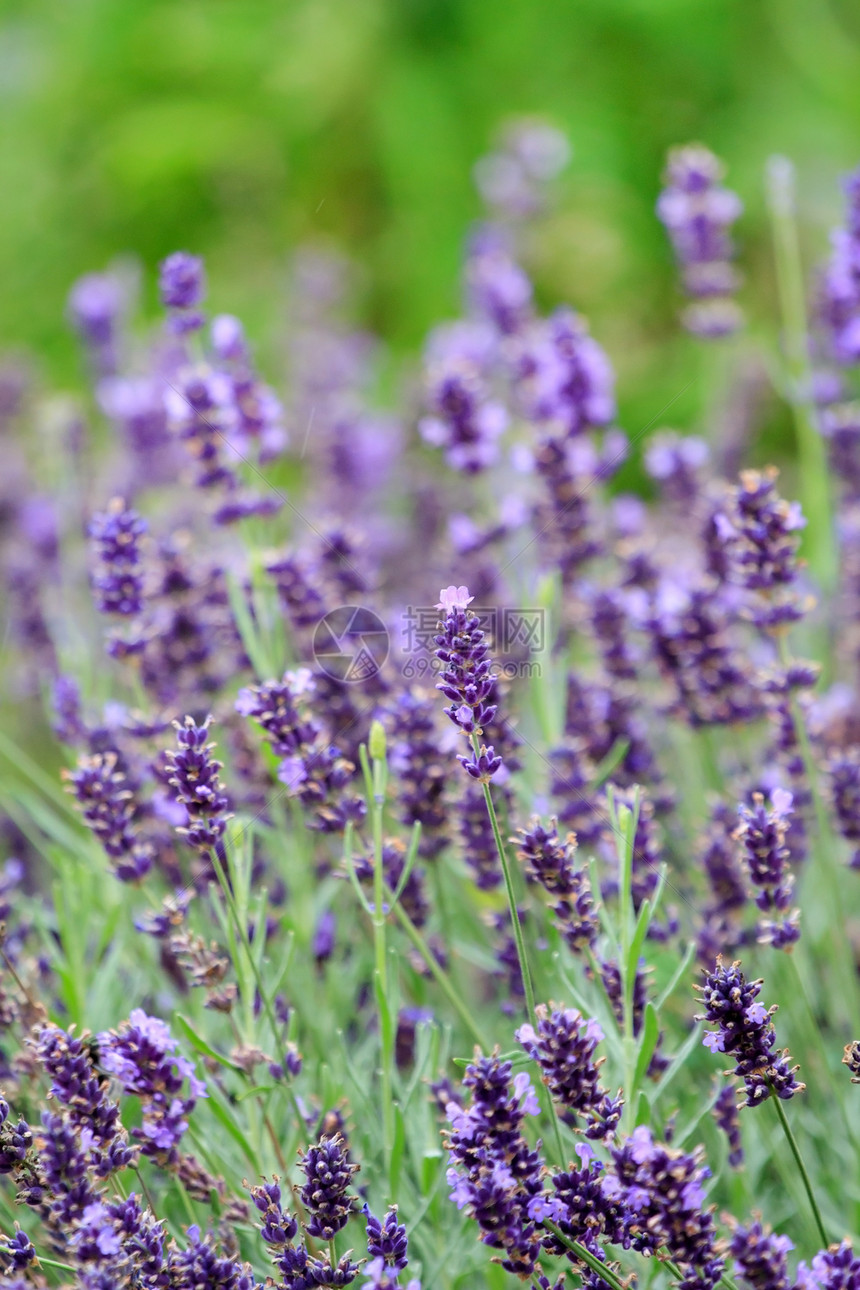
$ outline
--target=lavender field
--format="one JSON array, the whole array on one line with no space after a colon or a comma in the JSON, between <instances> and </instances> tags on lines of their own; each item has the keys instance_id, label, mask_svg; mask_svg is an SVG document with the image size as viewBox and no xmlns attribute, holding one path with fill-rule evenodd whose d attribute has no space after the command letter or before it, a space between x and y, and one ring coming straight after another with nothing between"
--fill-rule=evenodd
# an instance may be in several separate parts
<instances>
[{"instance_id":1,"label":"lavender field","mask_svg":"<svg viewBox=\"0 0 860 1290\"><path fill-rule=\"evenodd\" d=\"M644 424L619 425L614 356L576 306L535 289L531 268L575 157L563 131L534 116L506 123L472 172L482 219L464 231L458 311L401 361L353 317L355 269L334 251L299 247L291 257L285 347L273 364L193 247L161 260L155 324L135 312L140 284L128 260L70 283L66 316L87 367L87 398L72 402L11 357L0 374L4 447L0 540L4 587L4 729L0 736L0 1259L5 1286L164 1290L343 1287L631 1290L854 1290L860 1283L860 894L860 402L860 171L844 178L840 224L818 264L802 256L794 165L763 155L759 193L737 192L723 162L699 142L669 152L652 221L674 262L672 309L690 366ZM751 298L739 235L749 199L768 205L773 299ZM793 444L771 466L769 428L782 414ZM707 410L700 426L675 417L689 389Z\"/></svg>"}]
</instances>

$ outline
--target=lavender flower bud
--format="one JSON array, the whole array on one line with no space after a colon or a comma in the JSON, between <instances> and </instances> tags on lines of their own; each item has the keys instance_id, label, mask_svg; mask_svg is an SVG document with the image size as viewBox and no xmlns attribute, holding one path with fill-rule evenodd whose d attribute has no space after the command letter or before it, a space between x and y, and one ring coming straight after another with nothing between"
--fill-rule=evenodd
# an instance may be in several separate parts
<instances>
[{"instance_id":1,"label":"lavender flower bud","mask_svg":"<svg viewBox=\"0 0 860 1290\"><path fill-rule=\"evenodd\" d=\"M790 848L785 843L793 808L792 794L778 787L771 793L771 806L767 808L761 793L752 794L752 807L742 805L739 809L739 825L735 835L741 843L750 880L759 891L756 901L758 908L764 911L774 910L786 916L791 904L794 881L789 865ZM780 924L764 919L760 926L760 939L783 949L796 942L800 934L797 926L798 910L783 919Z\"/></svg>"},{"instance_id":2,"label":"lavender flower bud","mask_svg":"<svg viewBox=\"0 0 860 1290\"><path fill-rule=\"evenodd\" d=\"M109 504L106 512L94 514L87 531L95 543L98 555L99 571L93 577L97 606L101 612L129 617L139 614L143 607L143 581L140 557L140 539L147 530L146 522L120 498L114 498Z\"/></svg>"},{"instance_id":3,"label":"lavender flower bud","mask_svg":"<svg viewBox=\"0 0 860 1290\"><path fill-rule=\"evenodd\" d=\"M746 1092L746 1106L757 1106L773 1094L786 1101L805 1087L794 1078L798 1066L790 1067L787 1049L780 1053L774 1052L775 1034L771 1018L776 1009L776 1004L767 1009L758 1000L763 981L747 982L737 961L727 968L719 957L714 970L706 974L705 986L696 988L700 991L705 1009L704 1019L717 1026L716 1031L707 1031L702 1042L713 1052L732 1056L735 1062L734 1073L743 1078Z\"/></svg>"},{"instance_id":4,"label":"lavender flower bud","mask_svg":"<svg viewBox=\"0 0 860 1290\"><path fill-rule=\"evenodd\" d=\"M794 1248L793 1243L787 1236L774 1234L764 1227L758 1218L747 1226L735 1225L728 1252L734 1259L733 1274L741 1278L755 1290L790 1290L792 1283L788 1270L786 1254Z\"/></svg>"},{"instance_id":5,"label":"lavender flower bud","mask_svg":"<svg viewBox=\"0 0 860 1290\"><path fill-rule=\"evenodd\" d=\"M310 1148L299 1164L307 1180L301 1191L301 1198L311 1218L306 1225L308 1235L328 1241L345 1226L354 1207L354 1201L345 1195L358 1166L349 1162L345 1140L338 1134L333 1137L322 1137L317 1145Z\"/></svg>"},{"instance_id":6,"label":"lavender flower bud","mask_svg":"<svg viewBox=\"0 0 860 1290\"><path fill-rule=\"evenodd\" d=\"M191 716L186 716L184 723L174 722L177 733L178 751L168 750L166 755L171 773L168 783L175 789L175 798L186 808L190 821L189 825L176 830L186 836L190 845L206 853L220 844L230 817L229 800L223 792L219 774L222 764L211 756L215 744L207 740L211 717L207 717L201 726L197 726Z\"/></svg>"},{"instance_id":7,"label":"lavender flower bud","mask_svg":"<svg viewBox=\"0 0 860 1290\"><path fill-rule=\"evenodd\" d=\"M436 656L444 665L437 687L451 702L444 712L467 735L482 733L482 729L495 715L497 706L489 701L494 693L495 681L491 673L489 650L477 617L467 606L474 598L465 586L442 588L437 608L445 612L441 633L436 636ZM479 753L457 758L473 778L486 782L500 769L502 762L493 749L482 746Z\"/></svg>"}]
</instances>

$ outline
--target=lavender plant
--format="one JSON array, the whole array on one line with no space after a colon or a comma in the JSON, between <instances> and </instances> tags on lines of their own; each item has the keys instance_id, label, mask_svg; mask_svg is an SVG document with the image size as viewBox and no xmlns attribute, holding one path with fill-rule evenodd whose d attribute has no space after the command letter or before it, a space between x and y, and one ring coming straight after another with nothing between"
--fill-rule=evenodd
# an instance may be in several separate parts
<instances>
[{"instance_id":1,"label":"lavender plant","mask_svg":"<svg viewBox=\"0 0 860 1290\"><path fill-rule=\"evenodd\" d=\"M475 170L485 218L465 243L461 315L433 329L401 409L375 406L375 344L342 321L343 266L304 253L294 265L288 380L277 395L261 378L240 320L204 312L204 265L188 251L170 255L159 270L163 323L146 336L111 274L91 274L72 288L68 314L85 347L92 417L110 423L110 452L75 451L74 471L36 462L6 499L0 545L9 611L7 672L33 721L45 702L57 752L0 734L0 1278L9 1287L159 1290L466 1287L677 1286L684 1290L835 1290L858 1281L858 963L858 556L856 176L848 184L848 212L807 317L786 162L768 170L783 317L775 321L772 368L799 427L800 502L750 437L740 479L720 480L706 426L623 433L609 352L566 301L543 313L527 267L569 149L562 135L539 122L517 122ZM712 152L693 144L672 152L658 211L681 269L686 327L708 354L742 323L732 227L743 211ZM615 472L640 449L654 502L622 490Z\"/></svg>"}]
</instances>

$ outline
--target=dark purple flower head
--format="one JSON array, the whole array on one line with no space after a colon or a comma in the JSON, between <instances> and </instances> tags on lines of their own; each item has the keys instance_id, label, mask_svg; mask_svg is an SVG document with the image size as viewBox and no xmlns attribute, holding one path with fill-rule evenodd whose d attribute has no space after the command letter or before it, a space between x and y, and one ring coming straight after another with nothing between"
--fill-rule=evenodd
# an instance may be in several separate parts
<instances>
[{"instance_id":1,"label":"dark purple flower head","mask_svg":"<svg viewBox=\"0 0 860 1290\"><path fill-rule=\"evenodd\" d=\"M430 415L422 419L419 426L422 437L431 445L444 448L447 462L453 469L474 475L490 466L498 458L498 440L507 428L508 415L504 405L492 396L485 369L484 341L477 324L459 323L437 331L432 338L427 357L426 390Z\"/></svg>"},{"instance_id":2,"label":"dark purple flower head","mask_svg":"<svg viewBox=\"0 0 860 1290\"><path fill-rule=\"evenodd\" d=\"M594 1059L597 1045L604 1037L599 1023L593 1019L585 1020L577 1010L570 1008L554 1008L551 1014L546 1005L540 1004L536 1009L537 1028L530 1023L522 1026L516 1032L517 1039L540 1068L543 1080L555 1100L568 1110L588 1116L602 1100L602 1091L599 1084L599 1062Z\"/></svg>"},{"instance_id":3,"label":"dark purple flower head","mask_svg":"<svg viewBox=\"0 0 860 1290\"><path fill-rule=\"evenodd\" d=\"M201 851L209 851L221 842L231 815L228 809L230 801L223 792L219 774L223 764L212 757L213 742L209 741L210 716L199 727L190 716L186 716L184 723L174 722L177 733L177 751L168 750L166 755L171 773L169 781L174 790L176 800L184 806L189 816L189 825L178 830L186 836L190 845Z\"/></svg>"},{"instance_id":4,"label":"dark purple flower head","mask_svg":"<svg viewBox=\"0 0 860 1290\"><path fill-rule=\"evenodd\" d=\"M774 1234L764 1227L760 1219L756 1218L747 1226L735 1225L728 1251L729 1255L734 1259L733 1275L740 1278L755 1290L790 1290L792 1283L787 1264L787 1253L794 1248L793 1243L787 1236Z\"/></svg>"},{"instance_id":5,"label":"dark purple flower head","mask_svg":"<svg viewBox=\"0 0 860 1290\"><path fill-rule=\"evenodd\" d=\"M140 547L140 539L147 530L147 524L136 511L127 507L123 499L114 497L105 512L93 515L88 531L96 550L98 565L92 580L98 608L101 612L129 617L139 614L143 607L143 580Z\"/></svg>"},{"instance_id":6,"label":"dark purple flower head","mask_svg":"<svg viewBox=\"0 0 860 1290\"><path fill-rule=\"evenodd\" d=\"M813 1259L810 1266L803 1262L798 1266L797 1277L798 1290L856 1290L860 1283L860 1257L854 1254L851 1242L847 1240L838 1245L833 1245L829 1249L820 1251Z\"/></svg>"},{"instance_id":7,"label":"dark purple flower head","mask_svg":"<svg viewBox=\"0 0 860 1290\"><path fill-rule=\"evenodd\" d=\"M200 304L204 295L204 275L202 259L182 251L171 254L161 263L159 270L159 293L162 304L167 308L184 310Z\"/></svg>"},{"instance_id":8,"label":"dark purple flower head","mask_svg":"<svg viewBox=\"0 0 860 1290\"><path fill-rule=\"evenodd\" d=\"M603 1185L604 1194L610 1199L623 1203L628 1210L627 1233L635 1249L653 1253L664 1245L672 1258L682 1266L684 1290L710 1290L720 1279L725 1265L717 1252L716 1232L711 1211L703 1208L705 1199L703 1185L710 1173L702 1166L699 1152L689 1154L655 1142L648 1127L640 1126L619 1147L612 1149L612 1170Z\"/></svg>"},{"instance_id":9,"label":"dark purple flower head","mask_svg":"<svg viewBox=\"0 0 860 1290\"><path fill-rule=\"evenodd\" d=\"M735 835L740 842L749 878L758 892L756 903L759 909L766 912L774 911L780 920L766 919L760 923L760 938L778 948L787 948L799 938L797 923L798 911L790 915L794 881L789 865L790 852L786 839L793 808L792 793L776 787L770 795L770 805L766 806L762 793L753 793L751 806L741 805L739 809L739 824Z\"/></svg>"},{"instance_id":10,"label":"dark purple flower head","mask_svg":"<svg viewBox=\"0 0 860 1290\"><path fill-rule=\"evenodd\" d=\"M282 1196L279 1180L276 1176L271 1183L267 1182L251 1188L250 1193L253 1204L262 1216L261 1225L263 1240L276 1249L281 1249L294 1239L298 1231L298 1224L295 1218L282 1208Z\"/></svg>"},{"instance_id":11,"label":"dark purple flower head","mask_svg":"<svg viewBox=\"0 0 860 1290\"><path fill-rule=\"evenodd\" d=\"M483 1243L503 1252L503 1266L509 1271L532 1275L540 1248L534 1220L529 1211L530 1202L542 1191L540 1154L529 1148L520 1129L526 1114L539 1114L539 1106L527 1072L521 1072L512 1079L512 1066L495 1056L478 1058L467 1070L463 1083L472 1093L472 1104L466 1109L451 1101L446 1109L451 1126L448 1138L451 1165L447 1178L453 1189L450 1198L461 1210L465 1207L481 1228Z\"/></svg>"},{"instance_id":12,"label":"dark purple flower head","mask_svg":"<svg viewBox=\"0 0 860 1290\"><path fill-rule=\"evenodd\" d=\"M738 961L727 967L719 957L712 972L706 973L704 986L698 988L705 1008L704 1019L717 1026L716 1030L706 1032L702 1043L713 1052L731 1056L735 1062L734 1073L744 1079L748 1107L758 1105L774 1093L786 1101L805 1087L794 1079L797 1066L789 1067L788 1049L780 1053L775 1051L775 1034L771 1018L776 1009L776 1004L769 1009L757 1000L761 990L762 981L749 982L742 973Z\"/></svg>"},{"instance_id":13,"label":"dark purple flower head","mask_svg":"<svg viewBox=\"0 0 860 1290\"><path fill-rule=\"evenodd\" d=\"M14 1235L0 1241L0 1258L4 1258L7 1262L7 1270L12 1274L23 1272L36 1258L36 1250L27 1234L17 1227Z\"/></svg>"},{"instance_id":14,"label":"dark purple flower head","mask_svg":"<svg viewBox=\"0 0 860 1290\"><path fill-rule=\"evenodd\" d=\"M63 774L67 784L86 823L93 832L112 862L116 876L123 882L139 882L151 869L153 862L152 846L139 836L136 820L138 806L134 794L128 787L126 774L116 769L117 757L113 751L79 758L77 769Z\"/></svg>"},{"instance_id":15,"label":"dark purple flower head","mask_svg":"<svg viewBox=\"0 0 860 1290\"><path fill-rule=\"evenodd\" d=\"M408 1240L405 1225L399 1222L396 1205L389 1208L382 1220L378 1219L365 1203L363 1210L366 1218L367 1250L371 1259L382 1259L386 1267L391 1269L395 1275L404 1269L408 1262Z\"/></svg>"},{"instance_id":16,"label":"dark purple flower head","mask_svg":"<svg viewBox=\"0 0 860 1290\"><path fill-rule=\"evenodd\" d=\"M798 502L789 502L781 497L776 488L777 470L772 467L762 472L751 470L741 471L740 484L729 492L724 510L715 514L714 523L727 559L727 569L733 581L758 595L752 610L753 619L760 628L772 629L801 618L806 608L794 589L797 578L799 533L806 523Z\"/></svg>"},{"instance_id":17,"label":"dark purple flower head","mask_svg":"<svg viewBox=\"0 0 860 1290\"><path fill-rule=\"evenodd\" d=\"M451 702L444 712L466 735L481 734L485 725L495 717L497 707L491 700L495 691L495 680L492 674L488 647L478 617L467 607L474 598L466 586L442 588L437 608L445 613L440 634L435 637L436 656L444 665L437 687ZM459 759L470 775L485 782L501 768L501 759L490 749L482 747L479 755Z\"/></svg>"},{"instance_id":18,"label":"dark purple flower head","mask_svg":"<svg viewBox=\"0 0 860 1290\"><path fill-rule=\"evenodd\" d=\"M310 1147L299 1163L307 1181L301 1190L301 1199L309 1214L309 1220L306 1225L308 1235L328 1241L345 1226L355 1205L354 1200L346 1195L358 1166L349 1161L347 1146L341 1134L331 1137L322 1137L317 1145Z\"/></svg>"}]
</instances>

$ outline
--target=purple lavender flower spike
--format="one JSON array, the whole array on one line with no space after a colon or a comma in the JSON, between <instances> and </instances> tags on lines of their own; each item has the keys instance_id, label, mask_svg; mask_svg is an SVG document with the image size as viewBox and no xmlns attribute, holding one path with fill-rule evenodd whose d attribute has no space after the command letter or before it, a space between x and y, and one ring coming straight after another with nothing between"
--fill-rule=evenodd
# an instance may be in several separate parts
<instances>
[{"instance_id":1,"label":"purple lavender flower spike","mask_svg":"<svg viewBox=\"0 0 860 1290\"><path fill-rule=\"evenodd\" d=\"M845 182L846 204L846 217L845 226L834 231L831 238L832 253L823 275L819 293L818 310L819 317L829 335L831 351L837 362L844 366L854 366L860 359L860 169L848 176Z\"/></svg>"},{"instance_id":2,"label":"purple lavender flower spike","mask_svg":"<svg viewBox=\"0 0 860 1290\"><path fill-rule=\"evenodd\" d=\"M850 1241L846 1240L839 1245L833 1245L829 1249L820 1251L813 1259L810 1266L803 1262L799 1264L797 1272L797 1285L800 1290L853 1290L860 1277L860 1257L855 1255Z\"/></svg>"},{"instance_id":3,"label":"purple lavender flower spike","mask_svg":"<svg viewBox=\"0 0 860 1290\"><path fill-rule=\"evenodd\" d=\"M510 1271L530 1276L534 1270L540 1247L535 1222L529 1211L530 1202L542 1191L540 1153L529 1148L520 1129L526 1114L539 1114L539 1106L527 1073L523 1071L512 1080L511 1064L494 1057L479 1057L467 1069L463 1084L472 1091L472 1103L468 1110L452 1102L446 1108L451 1127L447 1140L451 1165L447 1175L452 1188L450 1199L461 1209L465 1207L482 1229L482 1242L503 1253L503 1266Z\"/></svg>"},{"instance_id":4,"label":"purple lavender flower spike","mask_svg":"<svg viewBox=\"0 0 860 1290\"><path fill-rule=\"evenodd\" d=\"M599 1136L606 1132L607 1120L614 1117L616 1107L608 1105L606 1095L599 1082L599 1069L602 1059L594 1060L597 1046L604 1036L599 1023L593 1019L586 1020L576 1009L553 1007L551 1014L545 1004L536 1007L536 1028L529 1023L519 1028L515 1037L541 1069L543 1081L553 1097L567 1112L566 1119L574 1122L577 1114L588 1118L589 1128L600 1118Z\"/></svg>"},{"instance_id":5,"label":"purple lavender flower spike","mask_svg":"<svg viewBox=\"0 0 860 1290\"><path fill-rule=\"evenodd\" d=\"M430 414L419 423L420 435L431 445L444 448L447 462L454 469L475 475L489 466L498 458L498 440L507 428L508 415L504 405L491 396L486 373L486 358L477 362L476 350L483 346L476 343L476 324L460 323L437 331L431 339L427 357L427 397Z\"/></svg>"},{"instance_id":6,"label":"purple lavender flower spike","mask_svg":"<svg viewBox=\"0 0 860 1290\"><path fill-rule=\"evenodd\" d=\"M8 1271L13 1274L22 1273L36 1258L36 1250L27 1234L17 1227L14 1235L5 1239L0 1246L0 1257L7 1259Z\"/></svg>"},{"instance_id":7,"label":"purple lavender flower spike","mask_svg":"<svg viewBox=\"0 0 860 1290\"><path fill-rule=\"evenodd\" d=\"M349 1161L347 1145L341 1134L332 1137L322 1137L317 1145L310 1147L299 1163L307 1181L301 1190L301 1199L309 1214L306 1230L308 1235L328 1241L345 1226L355 1206L354 1200L346 1195L358 1166Z\"/></svg>"},{"instance_id":8,"label":"purple lavender flower spike","mask_svg":"<svg viewBox=\"0 0 860 1290\"><path fill-rule=\"evenodd\" d=\"M715 515L714 524L728 561L728 569L732 580L754 594L751 618L762 630L773 630L800 619L809 607L794 590L798 572L799 531L807 524L798 503L784 500L776 490L777 469L771 467L762 472L750 470L741 471L739 486L729 492L725 509Z\"/></svg>"},{"instance_id":9,"label":"purple lavender flower spike","mask_svg":"<svg viewBox=\"0 0 860 1290\"><path fill-rule=\"evenodd\" d=\"M728 1162L731 1167L737 1168L744 1162L744 1157L737 1103L734 1085L728 1082L721 1090L717 1098L712 1111L715 1121L726 1137L729 1149Z\"/></svg>"},{"instance_id":10,"label":"purple lavender flower spike","mask_svg":"<svg viewBox=\"0 0 860 1290\"><path fill-rule=\"evenodd\" d=\"M437 687L452 702L444 710L455 725L467 735L482 735L484 726L496 715L496 705L490 701L495 689L488 649L478 618L468 607L473 599L466 586L450 586L441 590L437 608L444 613L441 632L435 638L436 656L444 665ZM470 776L486 784L501 767L503 761L492 749L482 745L478 753L457 757Z\"/></svg>"},{"instance_id":11,"label":"purple lavender flower spike","mask_svg":"<svg viewBox=\"0 0 860 1290\"><path fill-rule=\"evenodd\" d=\"M719 184L723 174L723 165L705 146L693 144L670 151L666 174L666 187L658 200L657 215L667 230L682 273L683 290L694 302L684 311L683 320L686 329L701 337L714 338L730 335L740 327L743 315L731 297L738 284L737 274L731 263L733 254L730 230L743 209L737 194Z\"/></svg>"},{"instance_id":12,"label":"purple lavender flower spike","mask_svg":"<svg viewBox=\"0 0 860 1290\"><path fill-rule=\"evenodd\" d=\"M201 304L205 291L203 260L186 252L180 251L169 255L159 266L159 293L162 305L170 311L169 327L178 335L197 330L203 325L203 315L197 307Z\"/></svg>"},{"instance_id":13,"label":"purple lavender flower spike","mask_svg":"<svg viewBox=\"0 0 860 1290\"><path fill-rule=\"evenodd\" d=\"M363 1210L366 1218L367 1250L371 1259L381 1259L384 1265L396 1275L407 1267L408 1261L408 1240L405 1226L398 1221L397 1206L390 1207L382 1220L378 1219L365 1203Z\"/></svg>"},{"instance_id":14,"label":"purple lavender flower spike","mask_svg":"<svg viewBox=\"0 0 860 1290\"><path fill-rule=\"evenodd\" d=\"M117 756L113 751L79 758L77 770L62 773L87 825L93 832L113 864L114 873L122 882L140 882L151 869L154 857L152 845L139 836L137 822L139 806L123 772L117 769Z\"/></svg>"},{"instance_id":15,"label":"purple lavender flower spike","mask_svg":"<svg viewBox=\"0 0 860 1290\"><path fill-rule=\"evenodd\" d=\"M603 1184L604 1194L628 1207L626 1234L634 1249L653 1253L663 1245L682 1269L684 1290L712 1290L722 1275L724 1263L717 1251L717 1238L712 1211L704 1208L703 1184L710 1174L702 1165L700 1151L689 1154L654 1142L651 1131L641 1125L619 1147L612 1149L612 1171Z\"/></svg>"},{"instance_id":16,"label":"purple lavender flower spike","mask_svg":"<svg viewBox=\"0 0 860 1290\"><path fill-rule=\"evenodd\" d=\"M211 715L199 727L190 716L186 716L184 723L174 722L177 733L177 751L168 750L166 755L171 773L169 783L173 787L176 800L184 806L189 815L189 825L178 830L186 836L190 845L201 852L209 852L221 843L231 814L229 810L229 799L224 795L219 773L223 765L212 757L212 750L216 745L208 739Z\"/></svg>"},{"instance_id":17,"label":"purple lavender flower spike","mask_svg":"<svg viewBox=\"0 0 860 1290\"><path fill-rule=\"evenodd\" d=\"M140 614L143 606L143 581L141 564L140 539L147 530L147 524L136 511L127 507L123 499L115 497L109 504L106 512L94 514L87 530L96 547L99 567L92 580L100 612L128 617Z\"/></svg>"},{"instance_id":18,"label":"purple lavender flower spike","mask_svg":"<svg viewBox=\"0 0 860 1290\"><path fill-rule=\"evenodd\" d=\"M789 867L790 853L786 838L793 809L793 794L778 788L772 792L768 808L761 793L753 793L751 806L742 805L739 809L739 824L735 835L740 842L750 880L758 892L755 905L766 913L773 911L779 916L779 921L769 918L760 921L759 939L778 948L790 948L799 938L798 911L789 912L792 900L794 879Z\"/></svg>"},{"instance_id":19,"label":"purple lavender flower spike","mask_svg":"<svg viewBox=\"0 0 860 1290\"><path fill-rule=\"evenodd\" d=\"M589 333L585 320L570 309L560 308L547 319L536 322L522 333L512 351L512 373L518 400L526 416L549 433L564 438L573 438L610 425L615 416L614 373L605 351Z\"/></svg>"},{"instance_id":20,"label":"purple lavender flower spike","mask_svg":"<svg viewBox=\"0 0 860 1290\"><path fill-rule=\"evenodd\" d=\"M115 372L118 358L117 348L119 323L124 303L122 287L119 281L109 274L92 273L80 278L73 287L69 297L69 314L73 325L86 346L96 375L106 377Z\"/></svg>"},{"instance_id":21,"label":"purple lavender flower spike","mask_svg":"<svg viewBox=\"0 0 860 1290\"><path fill-rule=\"evenodd\" d=\"M792 1283L787 1264L787 1253L794 1248L793 1243L787 1236L773 1233L761 1223L760 1218L756 1218L747 1226L735 1224L728 1250L729 1255L734 1259L733 1275L740 1278L755 1290L790 1290Z\"/></svg>"},{"instance_id":22,"label":"purple lavender flower spike","mask_svg":"<svg viewBox=\"0 0 860 1290\"><path fill-rule=\"evenodd\" d=\"M551 819L548 828L542 825L538 817L533 817L515 840L519 848L518 856L526 865L527 876L533 881L539 882L550 895L556 898L552 907L558 929L571 949L576 953L593 946L599 932L599 918L593 900L589 878L585 868L578 868L575 863L577 842L575 834L568 834L564 841L559 838L555 818Z\"/></svg>"},{"instance_id":23,"label":"purple lavender flower spike","mask_svg":"<svg viewBox=\"0 0 860 1290\"><path fill-rule=\"evenodd\" d=\"M730 1056L734 1061L734 1074L743 1079L746 1093L746 1106L757 1106L773 1094L787 1101L806 1086L794 1079L798 1066L791 1067L788 1051L775 1052L775 1033L771 1018L778 1005L767 1008L757 1000L763 981L747 982L737 961L727 968L719 957L713 971L706 973L704 987L698 987L705 1008L704 1019L717 1026L716 1030L706 1032L702 1043L713 1052Z\"/></svg>"},{"instance_id":24,"label":"purple lavender flower spike","mask_svg":"<svg viewBox=\"0 0 860 1290\"><path fill-rule=\"evenodd\" d=\"M187 1118L199 1098L206 1096L205 1083L195 1075L192 1063L177 1051L178 1044L164 1021L135 1008L119 1031L104 1032L98 1036L101 1066L118 1079L125 1093L139 1097L143 1105L142 1127L133 1130L133 1136L142 1142L142 1154L169 1165L178 1163L178 1145L187 1128Z\"/></svg>"}]
</instances>

